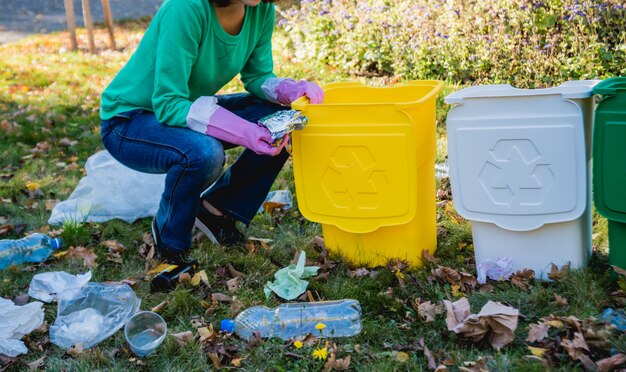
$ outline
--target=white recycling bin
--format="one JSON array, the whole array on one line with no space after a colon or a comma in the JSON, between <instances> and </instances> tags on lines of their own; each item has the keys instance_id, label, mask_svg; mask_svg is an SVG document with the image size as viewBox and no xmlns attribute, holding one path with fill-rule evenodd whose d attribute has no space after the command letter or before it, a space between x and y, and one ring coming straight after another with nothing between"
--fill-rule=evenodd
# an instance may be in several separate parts
<instances>
[{"instance_id":1,"label":"white recycling bin","mask_svg":"<svg viewBox=\"0 0 626 372\"><path fill-rule=\"evenodd\" d=\"M536 278L546 279L553 262L559 267L569 263L573 269L584 266L591 252L591 203L590 180L591 136L594 103L591 89L598 81L570 81L554 88L542 89L520 89L507 85L476 86L464 89L446 97L444 101L452 106L447 118L447 130L450 179L455 210L471 223L477 267L483 260L511 259L513 271L527 268L534 270Z\"/></svg>"}]
</instances>

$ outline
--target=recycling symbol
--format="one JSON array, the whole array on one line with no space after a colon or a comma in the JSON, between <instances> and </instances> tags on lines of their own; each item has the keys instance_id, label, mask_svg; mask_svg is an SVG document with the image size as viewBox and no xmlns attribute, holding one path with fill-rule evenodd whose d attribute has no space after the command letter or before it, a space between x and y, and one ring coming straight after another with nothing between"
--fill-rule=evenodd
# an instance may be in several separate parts
<instances>
[{"instance_id":1,"label":"recycling symbol","mask_svg":"<svg viewBox=\"0 0 626 372\"><path fill-rule=\"evenodd\" d=\"M379 167L373 155L367 147L347 146L337 148L330 158L330 162L322 177L322 187L335 207L351 210L358 209L370 209L378 207L381 195L389 183L384 170Z\"/></svg>"},{"instance_id":2,"label":"recycling symbol","mask_svg":"<svg viewBox=\"0 0 626 372\"><path fill-rule=\"evenodd\" d=\"M532 141L527 139L517 139L513 140L499 140L490 151L491 159L486 162L479 174L479 182L494 203L498 205L505 205L509 207L516 205L526 206L541 205L545 200L555 180L555 176L549 164L542 162L542 156Z\"/></svg>"}]
</instances>

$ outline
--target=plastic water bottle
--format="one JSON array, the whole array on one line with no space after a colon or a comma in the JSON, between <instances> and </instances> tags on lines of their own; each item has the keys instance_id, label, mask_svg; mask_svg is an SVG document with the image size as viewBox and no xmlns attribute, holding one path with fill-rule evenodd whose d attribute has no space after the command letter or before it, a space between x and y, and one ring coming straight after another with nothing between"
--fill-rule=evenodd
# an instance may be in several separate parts
<instances>
[{"instance_id":1,"label":"plastic water bottle","mask_svg":"<svg viewBox=\"0 0 626 372\"><path fill-rule=\"evenodd\" d=\"M274 309L263 306L255 306L242 311L234 320L226 319L221 322L221 330L228 332L235 332L241 337L247 340L251 338L254 332L258 332L259 336L265 338L277 337L285 340L299 336L311 334L317 337L347 337L357 335L362 329L360 303L355 300L347 299L345 300L283 304Z\"/></svg>"},{"instance_id":2,"label":"plastic water bottle","mask_svg":"<svg viewBox=\"0 0 626 372\"><path fill-rule=\"evenodd\" d=\"M607 308L600 317L600 320L604 321L609 322L615 326L618 330L623 332L626 331L626 313L622 310L618 310L611 308Z\"/></svg>"},{"instance_id":3,"label":"plastic water bottle","mask_svg":"<svg viewBox=\"0 0 626 372\"><path fill-rule=\"evenodd\" d=\"M51 238L44 234L36 233L21 239L15 240L5 239L0 241L0 271L14 264L15 265L26 262L41 262L48 258L53 251L61 247L61 238Z\"/></svg>"}]
</instances>

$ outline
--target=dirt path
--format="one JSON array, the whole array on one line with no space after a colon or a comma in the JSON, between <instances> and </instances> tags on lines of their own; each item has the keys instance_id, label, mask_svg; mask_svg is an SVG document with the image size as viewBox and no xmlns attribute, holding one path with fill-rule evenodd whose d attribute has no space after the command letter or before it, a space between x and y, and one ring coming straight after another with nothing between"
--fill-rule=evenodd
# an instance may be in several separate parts
<instances>
[{"instance_id":1,"label":"dirt path","mask_svg":"<svg viewBox=\"0 0 626 372\"><path fill-rule=\"evenodd\" d=\"M67 29L64 5L64 0L0 0L0 44L16 41L28 35L53 32ZM164 0L110 0L112 13L115 20L128 19L134 19L154 14ZM94 22L103 22L103 15L101 2L97 0L91 0L90 5ZM81 0L74 0L74 5L76 16L77 27L83 27Z\"/></svg>"}]
</instances>

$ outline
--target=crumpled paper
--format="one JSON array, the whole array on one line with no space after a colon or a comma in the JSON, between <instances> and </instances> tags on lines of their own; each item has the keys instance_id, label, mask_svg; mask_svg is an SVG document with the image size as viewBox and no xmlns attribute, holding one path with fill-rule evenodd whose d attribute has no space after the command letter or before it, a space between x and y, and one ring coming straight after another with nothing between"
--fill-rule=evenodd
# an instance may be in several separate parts
<instances>
[{"instance_id":1,"label":"crumpled paper","mask_svg":"<svg viewBox=\"0 0 626 372\"><path fill-rule=\"evenodd\" d=\"M319 268L318 266L305 266L306 260L306 253L302 251L299 257L296 265L290 264L289 266L279 270L274 274L275 280L272 282L267 282L264 288L265 295L269 298L272 292L276 293L280 297L286 300L292 300L304 293L308 285L308 282L302 279L311 277L316 275Z\"/></svg>"},{"instance_id":2,"label":"crumpled paper","mask_svg":"<svg viewBox=\"0 0 626 372\"><path fill-rule=\"evenodd\" d=\"M43 324L44 316L44 311L42 308L43 303L39 302L32 302L22 306L17 306L10 300L4 299L0 297L0 354L10 357L15 357L18 355L27 353L28 349L20 339L34 330Z\"/></svg>"},{"instance_id":3,"label":"crumpled paper","mask_svg":"<svg viewBox=\"0 0 626 372\"><path fill-rule=\"evenodd\" d=\"M477 266L477 280L479 284L485 284L487 277L493 280L507 280L514 272L512 260L507 257L499 257L494 260L488 259L482 260Z\"/></svg>"},{"instance_id":4,"label":"crumpled paper","mask_svg":"<svg viewBox=\"0 0 626 372\"><path fill-rule=\"evenodd\" d=\"M72 275L65 272L50 272L38 274L33 277L29 286L28 295L33 298L43 301L47 303L57 299L57 295L60 294L69 289L80 289L86 285L90 280L92 276L91 270L84 274Z\"/></svg>"},{"instance_id":5,"label":"crumpled paper","mask_svg":"<svg viewBox=\"0 0 626 372\"><path fill-rule=\"evenodd\" d=\"M476 342L488 337L492 347L499 350L513 341L515 337L514 332L516 330L519 316L519 310L493 301L488 301L478 314L471 314L469 302L466 297L461 299L453 303L449 301L443 301L447 311L446 323L449 330L468 338Z\"/></svg>"}]
</instances>

